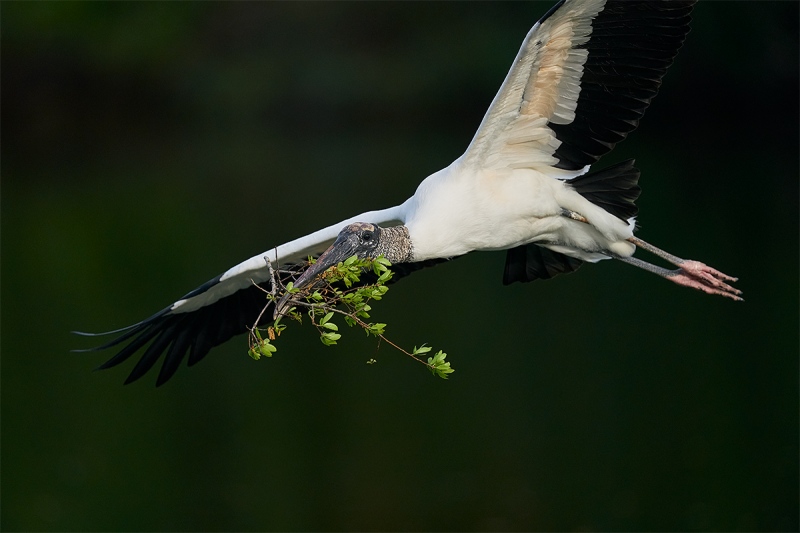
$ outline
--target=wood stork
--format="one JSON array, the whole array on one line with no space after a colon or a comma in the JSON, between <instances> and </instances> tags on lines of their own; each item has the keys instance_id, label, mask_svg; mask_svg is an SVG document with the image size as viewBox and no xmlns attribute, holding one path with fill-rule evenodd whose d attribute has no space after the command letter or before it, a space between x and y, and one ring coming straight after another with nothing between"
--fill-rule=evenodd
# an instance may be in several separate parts
<instances>
[{"instance_id":1,"label":"wood stork","mask_svg":"<svg viewBox=\"0 0 800 533\"><path fill-rule=\"evenodd\" d=\"M467 150L450 165L423 180L412 197L396 207L362 213L256 255L198 287L164 309L137 324L110 332L119 336L91 350L106 349L131 341L99 368L117 366L150 343L126 380L127 384L143 376L164 355L156 385L166 383L188 353L188 366L196 364L214 347L251 328L267 302L262 289L270 290L270 264L290 269L311 255L321 257L294 282L301 288L328 267L349 256L374 257L382 253L395 265L396 277L475 251L507 250L503 283L526 282L575 271L582 263L614 258L649 271L681 285L739 300L741 292L727 283L737 280L699 262L678 258L634 237L639 172L630 160L590 174L590 166L636 128L689 31L690 14L695 0L561 0L531 28ZM677 266L671 271L631 256L638 246ZM273 311L278 314L285 302L280 302Z\"/></svg>"}]
</instances>

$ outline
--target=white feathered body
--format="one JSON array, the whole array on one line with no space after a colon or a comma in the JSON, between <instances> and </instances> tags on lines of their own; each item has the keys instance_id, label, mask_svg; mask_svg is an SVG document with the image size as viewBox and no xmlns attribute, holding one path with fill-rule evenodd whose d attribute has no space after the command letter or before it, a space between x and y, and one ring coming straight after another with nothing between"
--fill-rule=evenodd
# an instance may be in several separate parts
<instances>
[{"instance_id":1,"label":"white feathered body","mask_svg":"<svg viewBox=\"0 0 800 533\"><path fill-rule=\"evenodd\" d=\"M530 168L510 169L471 169L458 160L448 167L428 177L421 183L413 197L403 204L405 222L413 244L414 260L418 261L438 257L458 256L473 251L503 250L530 243L536 243L578 259L593 261L608 258L608 251L623 256L631 256L635 247L625 240L633 235L633 220L625 222L590 202L571 188L568 180L554 178L542 171ZM563 216L562 209L578 212L589 220L589 225Z\"/></svg>"}]
</instances>

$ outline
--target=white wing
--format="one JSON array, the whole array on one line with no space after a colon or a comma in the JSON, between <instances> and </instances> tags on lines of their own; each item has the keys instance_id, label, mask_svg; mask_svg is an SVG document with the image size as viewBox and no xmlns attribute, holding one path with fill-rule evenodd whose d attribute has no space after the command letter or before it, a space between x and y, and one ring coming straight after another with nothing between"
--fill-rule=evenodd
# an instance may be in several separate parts
<instances>
[{"instance_id":1,"label":"white wing","mask_svg":"<svg viewBox=\"0 0 800 533\"><path fill-rule=\"evenodd\" d=\"M238 291L270 280L270 273L267 260L271 261L273 268L289 266L301 262L311 256L317 256L330 246L342 228L354 222L370 222L383 226L391 226L404 222L404 205L387 209L363 213L279 246L251 258L233 267L177 301L168 308L170 313L187 313L211 304Z\"/></svg>"},{"instance_id":2,"label":"white wing","mask_svg":"<svg viewBox=\"0 0 800 533\"><path fill-rule=\"evenodd\" d=\"M623 0L562 0L541 19L528 33L506 78L460 163L472 168L532 168L541 170L554 177L570 178L580 174L634 130L660 85L661 79L677 53L688 31L689 15L694 0L651 2L634 2Z\"/></svg>"}]
</instances>

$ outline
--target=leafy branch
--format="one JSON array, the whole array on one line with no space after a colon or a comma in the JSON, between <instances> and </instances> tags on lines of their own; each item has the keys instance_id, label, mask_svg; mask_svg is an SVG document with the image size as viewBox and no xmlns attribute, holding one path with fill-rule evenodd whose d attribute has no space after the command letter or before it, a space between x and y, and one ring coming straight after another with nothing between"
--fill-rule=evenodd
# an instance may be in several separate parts
<instances>
[{"instance_id":1,"label":"leafy branch","mask_svg":"<svg viewBox=\"0 0 800 533\"><path fill-rule=\"evenodd\" d=\"M272 290L266 292L268 301L249 333L249 355L256 361L263 356L270 357L278 350L273 343L287 327L281 320L285 318L302 323L305 314L317 330L322 343L327 346L336 345L342 336L339 326L333 319L339 315L348 327L358 326L369 336L375 337L427 367L435 375L445 379L454 371L446 360L446 353L440 350L426 361L423 357L431 351L431 347L423 345L407 351L385 337L386 323L370 322L371 302L381 300L390 288L386 285L392 278L391 263L381 255L375 259L360 259L355 255L326 270L314 283L300 290L290 281L284 285L280 276L291 273L283 271L276 273L268 260ZM258 326L264 313L273 308L284 295L288 295L287 310L266 328ZM371 270L377 277L374 282L361 285L361 277ZM315 262L309 258L306 268ZM376 360L370 359L368 363L373 364Z\"/></svg>"}]
</instances>

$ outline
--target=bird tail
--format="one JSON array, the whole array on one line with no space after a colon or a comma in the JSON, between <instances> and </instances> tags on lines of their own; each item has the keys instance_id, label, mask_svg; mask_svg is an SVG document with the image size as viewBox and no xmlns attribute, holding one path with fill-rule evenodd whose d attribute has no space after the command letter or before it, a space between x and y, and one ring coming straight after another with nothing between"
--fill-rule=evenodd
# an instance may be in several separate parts
<instances>
[{"instance_id":1,"label":"bird tail","mask_svg":"<svg viewBox=\"0 0 800 533\"><path fill-rule=\"evenodd\" d=\"M577 192L592 203L602 208L611 214L627 222L639 212L635 203L641 192L638 182L640 171L634 167L635 161L631 159L596 172L586 174L569 180L569 185ZM579 268L583 261L533 244L527 244L508 250L504 272L503 283L507 285L514 282L528 282L540 279L549 279L560 274L573 272Z\"/></svg>"},{"instance_id":2,"label":"bird tail","mask_svg":"<svg viewBox=\"0 0 800 533\"><path fill-rule=\"evenodd\" d=\"M634 167L635 161L630 159L601 170L583 175L569 180L569 184L575 191L594 204L602 208L613 215L625 221L637 215L638 207L634 204L642 192L638 184L640 171Z\"/></svg>"}]
</instances>

